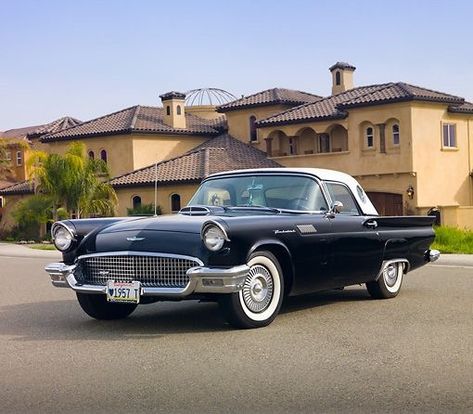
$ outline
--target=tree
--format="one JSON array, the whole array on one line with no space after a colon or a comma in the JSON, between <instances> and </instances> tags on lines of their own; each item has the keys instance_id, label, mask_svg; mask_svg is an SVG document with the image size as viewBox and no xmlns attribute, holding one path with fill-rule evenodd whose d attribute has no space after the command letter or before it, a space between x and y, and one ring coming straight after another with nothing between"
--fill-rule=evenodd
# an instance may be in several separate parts
<instances>
[{"instance_id":1,"label":"tree","mask_svg":"<svg viewBox=\"0 0 473 414\"><path fill-rule=\"evenodd\" d=\"M36 185L36 192L47 195L51 198L53 219L58 220L57 210L60 206L64 206L71 216L74 211L76 217L100 215L113 215L117 202L117 198L114 189L105 181L110 177L108 168L105 162L101 160L92 160L86 155L85 144L74 142L68 146L67 152L62 156L57 154L49 154L37 151L32 154L29 164L32 170L32 175Z\"/></svg>"}]
</instances>

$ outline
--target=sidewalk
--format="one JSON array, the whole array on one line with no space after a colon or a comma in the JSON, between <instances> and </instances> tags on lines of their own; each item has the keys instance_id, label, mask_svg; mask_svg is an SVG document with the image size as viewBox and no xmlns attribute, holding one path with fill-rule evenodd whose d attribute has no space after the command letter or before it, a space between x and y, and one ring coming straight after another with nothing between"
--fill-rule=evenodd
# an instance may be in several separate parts
<instances>
[{"instance_id":1,"label":"sidewalk","mask_svg":"<svg viewBox=\"0 0 473 414\"><path fill-rule=\"evenodd\" d=\"M57 251L43 250L34 249L21 245L6 243L0 243L0 256L16 257L35 258L61 259L62 257L61 253Z\"/></svg>"}]
</instances>

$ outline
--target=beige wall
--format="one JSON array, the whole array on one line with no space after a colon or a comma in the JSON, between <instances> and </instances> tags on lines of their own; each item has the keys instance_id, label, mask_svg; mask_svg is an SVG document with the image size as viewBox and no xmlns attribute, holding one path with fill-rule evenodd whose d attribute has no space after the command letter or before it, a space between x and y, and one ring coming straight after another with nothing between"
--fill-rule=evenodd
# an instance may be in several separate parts
<instances>
[{"instance_id":1,"label":"beige wall","mask_svg":"<svg viewBox=\"0 0 473 414\"><path fill-rule=\"evenodd\" d=\"M161 207L162 214L171 214L171 194L179 194L181 198L181 207L184 207L188 203L198 187L198 184L184 184L166 185L158 184L158 200L157 204ZM118 199L117 216L127 216L127 208L132 208L132 200L134 196L140 196L143 204L154 204L155 197L154 192L154 187L150 186L145 187L135 187L131 188L127 187L115 189L117 194Z\"/></svg>"},{"instance_id":2,"label":"beige wall","mask_svg":"<svg viewBox=\"0 0 473 414\"><path fill-rule=\"evenodd\" d=\"M79 140L85 144L87 152L93 151L96 158L100 158L100 152L104 149L107 153L107 162L111 171L111 176L118 176L163 160L168 159L183 154L208 139L208 137L184 135L133 134L135 135L122 135L98 137ZM50 142L46 151L62 154L66 151L71 141Z\"/></svg>"},{"instance_id":3,"label":"beige wall","mask_svg":"<svg viewBox=\"0 0 473 414\"><path fill-rule=\"evenodd\" d=\"M412 106L413 122L413 134L415 138L413 142L413 165L418 177L418 202L420 207L434 206L467 205L473 205L473 179L469 175L472 169L473 141L472 116L448 113L445 105L425 104L417 103ZM456 125L456 131L457 149L443 148L442 137L442 123L452 123Z\"/></svg>"},{"instance_id":4,"label":"beige wall","mask_svg":"<svg viewBox=\"0 0 473 414\"><path fill-rule=\"evenodd\" d=\"M251 116L255 116L257 120L261 120L275 114L283 111L291 107L287 105L271 105L273 106L252 107L254 108L243 109L226 112L229 134L238 139L246 143L250 143L250 127L249 120ZM265 144L258 130L258 141L253 144L256 148L263 150L265 149Z\"/></svg>"},{"instance_id":5,"label":"beige wall","mask_svg":"<svg viewBox=\"0 0 473 414\"><path fill-rule=\"evenodd\" d=\"M193 106L187 106L186 105L185 110L187 114L191 114L197 116L201 118L210 120L218 118L222 116L223 115L217 112L216 111L216 106L212 105L197 105Z\"/></svg>"},{"instance_id":6,"label":"beige wall","mask_svg":"<svg viewBox=\"0 0 473 414\"><path fill-rule=\"evenodd\" d=\"M133 167L126 172L151 165L157 162L178 156L194 148L210 138L203 136L177 135L161 135L137 134L132 136L132 140L133 150L132 154L133 160Z\"/></svg>"}]
</instances>

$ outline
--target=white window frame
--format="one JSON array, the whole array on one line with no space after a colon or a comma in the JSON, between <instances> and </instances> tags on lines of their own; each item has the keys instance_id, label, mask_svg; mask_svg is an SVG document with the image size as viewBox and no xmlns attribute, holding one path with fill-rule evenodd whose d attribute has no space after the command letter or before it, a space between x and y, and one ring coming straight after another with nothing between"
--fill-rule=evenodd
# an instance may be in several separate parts
<instances>
[{"instance_id":1,"label":"white window frame","mask_svg":"<svg viewBox=\"0 0 473 414\"><path fill-rule=\"evenodd\" d=\"M457 141L456 123L442 123L442 147L445 148L451 148L455 149L458 148ZM447 136L445 136L445 129L447 132ZM452 131L453 129L453 133L452 135Z\"/></svg>"},{"instance_id":2,"label":"white window frame","mask_svg":"<svg viewBox=\"0 0 473 414\"><path fill-rule=\"evenodd\" d=\"M396 123L392 125L392 144L395 146L399 146L400 144L400 127L398 123ZM394 129L397 125L397 132L394 131ZM397 143L395 138L397 135Z\"/></svg>"},{"instance_id":3,"label":"white window frame","mask_svg":"<svg viewBox=\"0 0 473 414\"><path fill-rule=\"evenodd\" d=\"M0 196L0 208L3 208L5 205L5 201L3 197L4 196Z\"/></svg>"},{"instance_id":4,"label":"white window frame","mask_svg":"<svg viewBox=\"0 0 473 414\"><path fill-rule=\"evenodd\" d=\"M11 155L11 151L6 151L5 156L6 154L6 159L7 161L11 161L12 158L11 157L12 153Z\"/></svg>"},{"instance_id":5,"label":"white window frame","mask_svg":"<svg viewBox=\"0 0 473 414\"><path fill-rule=\"evenodd\" d=\"M371 126L369 126L365 128L365 138L366 148L370 149L374 149L375 148L374 141L374 128ZM369 138L371 138L372 144L373 145L369 145ZM371 129L371 134L368 133L368 130Z\"/></svg>"},{"instance_id":6,"label":"white window frame","mask_svg":"<svg viewBox=\"0 0 473 414\"><path fill-rule=\"evenodd\" d=\"M23 156L21 151L17 151L16 154L16 165L18 166L22 166L23 164Z\"/></svg>"}]
</instances>

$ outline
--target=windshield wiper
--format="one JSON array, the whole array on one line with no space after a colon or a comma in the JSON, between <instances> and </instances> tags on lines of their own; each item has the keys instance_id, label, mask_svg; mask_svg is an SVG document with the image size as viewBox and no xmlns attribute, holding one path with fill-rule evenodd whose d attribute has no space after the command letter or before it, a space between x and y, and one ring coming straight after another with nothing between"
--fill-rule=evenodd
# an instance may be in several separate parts
<instances>
[{"instance_id":1,"label":"windshield wiper","mask_svg":"<svg viewBox=\"0 0 473 414\"><path fill-rule=\"evenodd\" d=\"M251 204L252 205L246 204L242 205L230 206L225 206L229 209L247 209L262 210L276 213L280 214L281 210L280 209L266 206Z\"/></svg>"}]
</instances>

